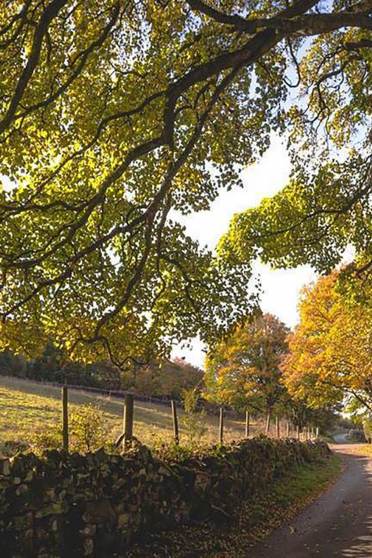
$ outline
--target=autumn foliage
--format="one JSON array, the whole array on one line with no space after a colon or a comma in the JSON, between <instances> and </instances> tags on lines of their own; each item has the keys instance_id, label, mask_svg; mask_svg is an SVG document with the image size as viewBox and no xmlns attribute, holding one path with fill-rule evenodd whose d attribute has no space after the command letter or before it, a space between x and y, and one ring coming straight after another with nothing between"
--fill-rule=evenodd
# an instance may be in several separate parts
<instances>
[{"instance_id":1,"label":"autumn foliage","mask_svg":"<svg viewBox=\"0 0 372 558\"><path fill-rule=\"evenodd\" d=\"M283 394L284 388L280 381L281 374L280 367L281 359L288 349L286 338L289 332L288 328L274 316L270 314L264 314L238 326L232 334L222 340L210 353L207 359L207 366L206 381L209 397L222 403L228 404L240 409L249 408L270 413L279 402Z\"/></svg>"},{"instance_id":2,"label":"autumn foliage","mask_svg":"<svg viewBox=\"0 0 372 558\"><path fill-rule=\"evenodd\" d=\"M303 291L299 307L300 313L300 323L289 339L290 352L284 361L283 368L286 385L290 393L297 397L307 398L314 406L333 402L341 401L346 397L356 398L361 404L370 409L372 405L371 325L372 321L372 305L358 303L352 300L341 291L338 282L338 271L321 278L314 285L306 287ZM359 287L365 291L365 301L370 295L370 286L365 283Z\"/></svg>"}]
</instances>

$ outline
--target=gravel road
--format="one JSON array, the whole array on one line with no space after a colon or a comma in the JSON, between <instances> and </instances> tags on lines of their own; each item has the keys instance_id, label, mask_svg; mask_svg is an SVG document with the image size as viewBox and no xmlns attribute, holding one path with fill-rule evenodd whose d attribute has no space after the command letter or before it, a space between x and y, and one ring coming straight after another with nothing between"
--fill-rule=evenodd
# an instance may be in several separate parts
<instances>
[{"instance_id":1,"label":"gravel road","mask_svg":"<svg viewBox=\"0 0 372 558\"><path fill-rule=\"evenodd\" d=\"M289 524L273 532L268 538L252 549L247 558L372 558L372 459L353 455L351 451L353 446L344 444L332 448L341 455L345 466L345 470L336 483L311 505L307 508Z\"/></svg>"}]
</instances>

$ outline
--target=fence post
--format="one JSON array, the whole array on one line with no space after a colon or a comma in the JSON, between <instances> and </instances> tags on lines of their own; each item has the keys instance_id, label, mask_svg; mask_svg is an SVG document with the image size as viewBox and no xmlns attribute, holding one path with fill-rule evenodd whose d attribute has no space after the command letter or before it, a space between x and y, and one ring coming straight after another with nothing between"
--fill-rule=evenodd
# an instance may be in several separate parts
<instances>
[{"instance_id":1,"label":"fence post","mask_svg":"<svg viewBox=\"0 0 372 558\"><path fill-rule=\"evenodd\" d=\"M222 446L223 442L223 438L224 422L224 412L223 407L220 407L219 424L219 442Z\"/></svg>"},{"instance_id":2,"label":"fence post","mask_svg":"<svg viewBox=\"0 0 372 558\"><path fill-rule=\"evenodd\" d=\"M123 420L123 435L124 433L123 442L124 446L128 442L132 440L133 436L133 410L134 406L133 399L133 395L129 394L126 394L125 397L124 409Z\"/></svg>"},{"instance_id":3,"label":"fence post","mask_svg":"<svg viewBox=\"0 0 372 558\"><path fill-rule=\"evenodd\" d=\"M269 435L270 429L271 415L271 411L270 409L267 413L266 421L265 434L267 436Z\"/></svg>"},{"instance_id":4,"label":"fence post","mask_svg":"<svg viewBox=\"0 0 372 558\"><path fill-rule=\"evenodd\" d=\"M171 400L171 407L173 422L173 427L175 443L178 445L179 443L179 436L178 421L176 403L174 400Z\"/></svg>"},{"instance_id":5,"label":"fence post","mask_svg":"<svg viewBox=\"0 0 372 558\"><path fill-rule=\"evenodd\" d=\"M279 416L276 416L276 436L279 440L280 436L280 420Z\"/></svg>"},{"instance_id":6,"label":"fence post","mask_svg":"<svg viewBox=\"0 0 372 558\"><path fill-rule=\"evenodd\" d=\"M63 450L68 451L69 442L68 421L68 390L67 386L62 386L61 392L62 398L62 430L63 446Z\"/></svg>"},{"instance_id":7,"label":"fence post","mask_svg":"<svg viewBox=\"0 0 372 558\"><path fill-rule=\"evenodd\" d=\"M250 430L250 414L248 410L246 410L245 430L245 437L248 438L249 438Z\"/></svg>"},{"instance_id":8,"label":"fence post","mask_svg":"<svg viewBox=\"0 0 372 558\"><path fill-rule=\"evenodd\" d=\"M300 440L300 425L298 424L296 428L296 431L297 439Z\"/></svg>"},{"instance_id":9,"label":"fence post","mask_svg":"<svg viewBox=\"0 0 372 558\"><path fill-rule=\"evenodd\" d=\"M287 420L286 427L286 437L289 438L290 436L290 422L291 421Z\"/></svg>"},{"instance_id":10,"label":"fence post","mask_svg":"<svg viewBox=\"0 0 372 558\"><path fill-rule=\"evenodd\" d=\"M319 426L317 426L316 429L316 438L319 438Z\"/></svg>"}]
</instances>

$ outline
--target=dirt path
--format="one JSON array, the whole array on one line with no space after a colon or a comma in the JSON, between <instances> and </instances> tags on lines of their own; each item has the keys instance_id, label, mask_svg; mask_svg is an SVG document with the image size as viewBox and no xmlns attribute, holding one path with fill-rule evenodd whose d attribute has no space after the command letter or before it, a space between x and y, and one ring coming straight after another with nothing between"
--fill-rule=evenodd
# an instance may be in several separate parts
<instances>
[{"instance_id":1,"label":"dirt path","mask_svg":"<svg viewBox=\"0 0 372 558\"><path fill-rule=\"evenodd\" d=\"M367 458L350 454L352 446L348 445L341 445L332 448L341 454L345 467L345 471L334 485L314 503L303 511L292 523L275 531L266 539L254 548L247 558L372 558L372 460Z\"/></svg>"}]
</instances>

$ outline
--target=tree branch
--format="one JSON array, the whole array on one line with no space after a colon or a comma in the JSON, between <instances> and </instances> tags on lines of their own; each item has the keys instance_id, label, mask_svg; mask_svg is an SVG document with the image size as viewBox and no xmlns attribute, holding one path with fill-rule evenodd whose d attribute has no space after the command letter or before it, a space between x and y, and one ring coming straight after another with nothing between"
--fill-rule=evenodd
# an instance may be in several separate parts
<instances>
[{"instance_id":1,"label":"tree branch","mask_svg":"<svg viewBox=\"0 0 372 558\"><path fill-rule=\"evenodd\" d=\"M44 37L45 37L49 26L52 21L58 14L63 7L67 4L68 0L53 0L45 9L35 30L31 51L25 67L15 87L14 94L10 102L9 107L4 117L0 122L0 135L4 132L13 120L18 107L22 99L27 86L38 64Z\"/></svg>"}]
</instances>

